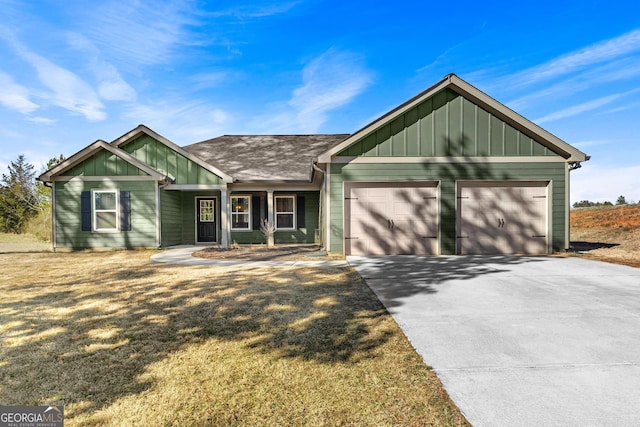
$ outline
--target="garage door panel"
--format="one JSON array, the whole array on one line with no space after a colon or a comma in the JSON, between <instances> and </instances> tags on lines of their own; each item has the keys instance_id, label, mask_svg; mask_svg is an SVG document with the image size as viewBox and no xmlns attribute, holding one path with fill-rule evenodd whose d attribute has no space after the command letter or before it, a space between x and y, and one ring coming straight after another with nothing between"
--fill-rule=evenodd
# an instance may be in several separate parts
<instances>
[{"instance_id":1,"label":"garage door panel","mask_svg":"<svg viewBox=\"0 0 640 427\"><path fill-rule=\"evenodd\" d=\"M435 182L391 182L389 183L348 183L345 187L345 241L346 253L354 255L399 254L437 254L438 248L437 186Z\"/></svg>"},{"instance_id":2,"label":"garage door panel","mask_svg":"<svg viewBox=\"0 0 640 427\"><path fill-rule=\"evenodd\" d=\"M462 254L482 254L515 253L538 254L547 253L547 231L548 226L547 203L547 182L486 182L460 183L458 189L459 194L457 218L458 236L458 251Z\"/></svg>"}]
</instances>

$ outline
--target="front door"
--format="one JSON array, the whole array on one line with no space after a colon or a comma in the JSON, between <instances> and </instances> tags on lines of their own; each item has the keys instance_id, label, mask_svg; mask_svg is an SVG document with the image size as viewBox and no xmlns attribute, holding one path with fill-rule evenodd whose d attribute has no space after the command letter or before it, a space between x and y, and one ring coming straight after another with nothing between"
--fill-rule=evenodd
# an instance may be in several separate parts
<instances>
[{"instance_id":1,"label":"front door","mask_svg":"<svg viewBox=\"0 0 640 427\"><path fill-rule=\"evenodd\" d=\"M216 198L199 198L197 201L197 242L216 242Z\"/></svg>"}]
</instances>

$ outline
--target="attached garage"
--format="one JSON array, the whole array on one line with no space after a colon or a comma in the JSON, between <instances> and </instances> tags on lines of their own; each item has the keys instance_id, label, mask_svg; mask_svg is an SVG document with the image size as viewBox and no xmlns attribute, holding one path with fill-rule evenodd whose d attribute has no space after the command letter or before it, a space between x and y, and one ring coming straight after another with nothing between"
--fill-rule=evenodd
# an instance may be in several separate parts
<instances>
[{"instance_id":1,"label":"attached garage","mask_svg":"<svg viewBox=\"0 0 640 427\"><path fill-rule=\"evenodd\" d=\"M569 248L569 207L570 171L578 168L589 156L543 129L456 76L448 75L443 80L370 123L318 157L318 165L325 173L323 210L325 229L324 241L329 251L353 255L386 254L445 255L464 254L544 254Z\"/></svg>"},{"instance_id":2,"label":"attached garage","mask_svg":"<svg viewBox=\"0 0 640 427\"><path fill-rule=\"evenodd\" d=\"M416 254L421 255L438 255L438 183L434 181L411 182L345 182L345 228L346 232L345 243L345 252L350 255Z\"/></svg>"},{"instance_id":3,"label":"attached garage","mask_svg":"<svg viewBox=\"0 0 640 427\"><path fill-rule=\"evenodd\" d=\"M548 181L476 181L474 182L458 182L457 210L458 254L544 254L549 252L548 236L549 232L548 213Z\"/></svg>"}]
</instances>

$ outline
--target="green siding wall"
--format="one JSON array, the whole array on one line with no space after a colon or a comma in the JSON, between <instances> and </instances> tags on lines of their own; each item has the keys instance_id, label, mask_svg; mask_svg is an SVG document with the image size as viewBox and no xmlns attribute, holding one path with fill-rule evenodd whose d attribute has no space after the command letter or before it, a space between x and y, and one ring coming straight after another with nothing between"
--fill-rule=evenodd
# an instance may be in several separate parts
<instances>
[{"instance_id":1,"label":"green siding wall","mask_svg":"<svg viewBox=\"0 0 640 427\"><path fill-rule=\"evenodd\" d=\"M57 247L77 248L112 247L132 248L137 247L157 247L156 234L156 185L154 181L120 181L104 182L82 181L59 181L54 183L56 208L55 212L56 242ZM81 192L93 189L117 189L130 192L131 204L131 231L111 233L97 233L86 231L81 231Z\"/></svg>"},{"instance_id":2,"label":"green siding wall","mask_svg":"<svg viewBox=\"0 0 640 427\"><path fill-rule=\"evenodd\" d=\"M216 197L216 217L217 225L216 234L218 242L220 241L220 191L182 191L182 198L181 202L182 216L180 219L182 224L182 244L196 244L196 230L195 226L196 220L196 197Z\"/></svg>"},{"instance_id":3,"label":"green siding wall","mask_svg":"<svg viewBox=\"0 0 640 427\"><path fill-rule=\"evenodd\" d=\"M66 176L147 176L147 173L112 153L106 150L102 149L93 155L79 163L62 175Z\"/></svg>"},{"instance_id":4,"label":"green siding wall","mask_svg":"<svg viewBox=\"0 0 640 427\"><path fill-rule=\"evenodd\" d=\"M566 205L565 196L565 180L566 162L561 161L537 163L436 163L414 164L331 164L330 175L330 252L343 252L343 233L344 181L373 181L432 180L440 181L440 209L441 221L440 228L441 242L440 253L444 255L456 254L456 181L461 180L551 180L551 201L553 209L551 215L551 242L554 250L564 250Z\"/></svg>"},{"instance_id":5,"label":"green siding wall","mask_svg":"<svg viewBox=\"0 0 640 427\"><path fill-rule=\"evenodd\" d=\"M168 147L164 144L145 134L119 147L128 152L139 160L175 179L175 184L190 184L211 185L222 184L224 180L190 160L181 154Z\"/></svg>"},{"instance_id":6,"label":"green siding wall","mask_svg":"<svg viewBox=\"0 0 640 427\"><path fill-rule=\"evenodd\" d=\"M160 194L161 208L161 245L166 246L182 244L182 193L179 191L172 191L162 190Z\"/></svg>"},{"instance_id":7,"label":"green siding wall","mask_svg":"<svg viewBox=\"0 0 640 427\"><path fill-rule=\"evenodd\" d=\"M453 91L446 89L436 94L394 120L361 139L339 153L338 156L407 157L479 156L552 156L557 155L547 148Z\"/></svg>"}]
</instances>

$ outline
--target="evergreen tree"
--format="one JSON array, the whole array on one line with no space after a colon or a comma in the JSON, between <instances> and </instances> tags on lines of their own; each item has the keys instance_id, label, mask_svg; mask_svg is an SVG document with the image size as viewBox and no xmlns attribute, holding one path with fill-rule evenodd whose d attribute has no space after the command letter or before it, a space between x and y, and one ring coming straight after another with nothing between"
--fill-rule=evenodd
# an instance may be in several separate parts
<instances>
[{"instance_id":1,"label":"evergreen tree","mask_svg":"<svg viewBox=\"0 0 640 427\"><path fill-rule=\"evenodd\" d=\"M40 201L36 189L35 174L33 166L25 161L24 155L19 155L17 160L11 162L8 168L9 174L3 174L0 183L0 231L6 232L19 233L23 232L29 219L36 215L39 211Z\"/></svg>"},{"instance_id":2,"label":"evergreen tree","mask_svg":"<svg viewBox=\"0 0 640 427\"><path fill-rule=\"evenodd\" d=\"M620 195L616 201L616 205L626 205L627 203L626 199L625 197L621 195L621 197Z\"/></svg>"}]
</instances>

